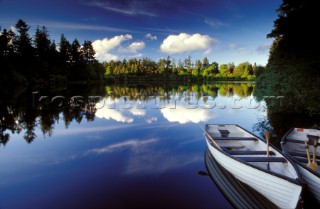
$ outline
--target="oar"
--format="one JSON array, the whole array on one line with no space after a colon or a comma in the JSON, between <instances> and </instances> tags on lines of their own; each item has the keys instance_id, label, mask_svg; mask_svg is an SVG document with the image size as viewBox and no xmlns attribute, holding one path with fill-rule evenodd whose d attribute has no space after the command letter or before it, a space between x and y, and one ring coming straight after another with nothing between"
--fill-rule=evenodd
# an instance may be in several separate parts
<instances>
[{"instance_id":1,"label":"oar","mask_svg":"<svg viewBox=\"0 0 320 209\"><path fill-rule=\"evenodd\" d=\"M315 170L319 169L318 168L318 166L316 160L316 152L318 141L319 140L314 140L314 144L313 157L312 163L311 163L313 167L312 169Z\"/></svg>"},{"instance_id":2,"label":"oar","mask_svg":"<svg viewBox=\"0 0 320 209\"><path fill-rule=\"evenodd\" d=\"M313 171L313 164L312 166L310 158L309 147L306 139L305 141L305 147L308 160L307 167L312 169Z\"/></svg>"},{"instance_id":3,"label":"oar","mask_svg":"<svg viewBox=\"0 0 320 209\"><path fill-rule=\"evenodd\" d=\"M222 149L219 145L218 143L217 145L217 143L210 135L206 130L205 133L211 141L218 149L222 150Z\"/></svg>"},{"instance_id":4,"label":"oar","mask_svg":"<svg viewBox=\"0 0 320 209\"><path fill-rule=\"evenodd\" d=\"M269 147L270 133L267 129L265 132L265 136L267 145L267 157L269 157Z\"/></svg>"},{"instance_id":5,"label":"oar","mask_svg":"<svg viewBox=\"0 0 320 209\"><path fill-rule=\"evenodd\" d=\"M267 145L267 157L271 156L269 154L269 147L270 133L267 129L265 132L265 136ZM267 169L270 170L270 166L268 161L267 165Z\"/></svg>"}]
</instances>

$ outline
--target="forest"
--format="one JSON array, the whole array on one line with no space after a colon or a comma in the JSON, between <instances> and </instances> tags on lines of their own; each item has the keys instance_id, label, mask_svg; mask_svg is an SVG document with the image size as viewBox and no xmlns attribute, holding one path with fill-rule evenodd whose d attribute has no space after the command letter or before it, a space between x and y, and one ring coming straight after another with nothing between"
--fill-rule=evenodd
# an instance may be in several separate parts
<instances>
[{"instance_id":1,"label":"forest","mask_svg":"<svg viewBox=\"0 0 320 209\"><path fill-rule=\"evenodd\" d=\"M95 53L91 41L86 41L81 45L76 38L71 44L62 33L58 47L54 40L50 40L50 36L45 26L37 26L35 34L32 38L29 33L30 26L24 21L20 19L15 26L16 33L12 30L2 29L0 36L0 61L2 70L1 73L0 84L19 84L35 86L48 86L53 84L80 81L103 81L104 68L94 57Z\"/></svg>"},{"instance_id":2,"label":"forest","mask_svg":"<svg viewBox=\"0 0 320 209\"><path fill-rule=\"evenodd\" d=\"M206 56L202 61L197 59L194 63L189 55L184 61L171 59L169 55L166 59L160 58L157 62L151 59L147 58L140 59L132 58L128 60L104 62L102 63L106 70L105 76L108 78L116 78L131 80L141 80L145 81L152 80L177 81L181 80L188 81L203 81L230 80L253 80L264 71L265 67L247 62L240 63L236 67L233 62L219 65L216 61L211 63Z\"/></svg>"},{"instance_id":3,"label":"forest","mask_svg":"<svg viewBox=\"0 0 320 209\"><path fill-rule=\"evenodd\" d=\"M316 1L300 0L283 0L277 11L278 17L274 22L274 26L271 32L266 36L273 39L273 43L269 53L269 59L265 71L257 77L256 82L255 95L258 100L263 100L265 96L273 95L274 96L282 96L284 99L282 105L271 107L272 101L266 100L268 108L268 118L271 126L275 128L277 136L282 136L289 128L296 127L302 127L320 129L320 105L319 94L320 72L320 45L318 33L313 31L314 26L318 25L319 15Z\"/></svg>"},{"instance_id":4,"label":"forest","mask_svg":"<svg viewBox=\"0 0 320 209\"><path fill-rule=\"evenodd\" d=\"M132 81L181 81L179 80L190 82L194 81L201 82L209 80L253 80L264 71L264 67L246 62L241 63L236 66L232 62L220 65L216 62L210 63L207 57L202 60L195 60L195 63L189 56L183 60L178 60L172 59L168 56L166 59L162 58L157 61L147 58L138 59L132 58L128 60L118 61L112 61L100 63L95 59L95 52L91 41L86 40L81 44L76 38L70 43L63 33L57 45L55 40L51 40L48 30L45 26L37 26L34 36L29 35L30 26L23 20L21 19L16 22L14 30L0 29L0 62L2 67L0 82L1 85L12 84L21 84L29 86L36 86L40 87L53 86L69 83L69 84L82 82L89 83Z\"/></svg>"}]
</instances>

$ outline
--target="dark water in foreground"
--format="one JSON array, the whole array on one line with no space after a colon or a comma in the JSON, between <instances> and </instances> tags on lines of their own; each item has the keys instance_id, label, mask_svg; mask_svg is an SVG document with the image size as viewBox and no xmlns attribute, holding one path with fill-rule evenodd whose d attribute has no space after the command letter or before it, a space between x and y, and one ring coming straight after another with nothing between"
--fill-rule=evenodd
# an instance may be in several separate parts
<instances>
[{"instance_id":1,"label":"dark water in foreground","mask_svg":"<svg viewBox=\"0 0 320 209\"><path fill-rule=\"evenodd\" d=\"M202 129L206 123L237 124L258 135L271 126L268 120L267 105L264 100L256 101L253 83L232 84L222 83L209 85L170 88L162 87L129 87L109 86L96 91L80 91L83 87L72 90L63 90L55 92L39 91L34 99L32 94L24 95L23 104L5 105L2 99L1 108L0 181L0 208L170 208L233 208L208 176L198 174L199 171L206 171L204 160L205 142ZM77 99L78 108L69 103L72 96L82 96L82 102ZM57 95L64 95L63 99L53 103L47 102ZM90 102L88 96L102 96ZM45 95L51 99L38 100L40 95Z\"/></svg>"}]
</instances>

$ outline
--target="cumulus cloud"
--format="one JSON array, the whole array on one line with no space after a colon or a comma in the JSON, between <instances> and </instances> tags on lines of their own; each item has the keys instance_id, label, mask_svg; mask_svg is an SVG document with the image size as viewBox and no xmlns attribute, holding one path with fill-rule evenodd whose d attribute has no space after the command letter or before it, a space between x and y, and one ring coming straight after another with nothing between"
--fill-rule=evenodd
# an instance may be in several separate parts
<instances>
[{"instance_id":1,"label":"cumulus cloud","mask_svg":"<svg viewBox=\"0 0 320 209\"><path fill-rule=\"evenodd\" d=\"M135 116L144 116L146 113L146 109L139 109L134 107L134 108L129 109L129 112Z\"/></svg>"},{"instance_id":2,"label":"cumulus cloud","mask_svg":"<svg viewBox=\"0 0 320 209\"><path fill-rule=\"evenodd\" d=\"M157 36L151 36L153 35L149 33L145 35L146 38L152 40L157 40Z\"/></svg>"},{"instance_id":3,"label":"cumulus cloud","mask_svg":"<svg viewBox=\"0 0 320 209\"><path fill-rule=\"evenodd\" d=\"M165 39L164 40L160 47L160 48L163 53L167 53L172 54L185 52L197 50L206 50L210 49L213 45L218 43L218 40L207 35L202 35L198 33L192 35L185 33L181 33L178 35L170 35Z\"/></svg>"},{"instance_id":4,"label":"cumulus cloud","mask_svg":"<svg viewBox=\"0 0 320 209\"><path fill-rule=\"evenodd\" d=\"M102 54L104 53L100 54L98 54L97 52L96 57L99 61L104 61L117 60L119 59L118 56L108 53Z\"/></svg>"},{"instance_id":5,"label":"cumulus cloud","mask_svg":"<svg viewBox=\"0 0 320 209\"><path fill-rule=\"evenodd\" d=\"M124 53L138 53L136 52L145 48L145 43L142 41L138 42L134 42L130 44L127 48L121 47L119 48L119 52Z\"/></svg>"},{"instance_id":6,"label":"cumulus cloud","mask_svg":"<svg viewBox=\"0 0 320 209\"><path fill-rule=\"evenodd\" d=\"M102 108L100 107L98 108L101 104L97 104L97 110L95 116L99 118L103 118L109 120L111 119L116 121L118 122L127 123L131 123L135 120L134 119L133 117L126 116L124 112L120 110L115 109L111 109L112 105L109 105L113 103L115 104L117 101L112 100L111 98L106 98L108 99L105 99L101 102L104 104Z\"/></svg>"},{"instance_id":7,"label":"cumulus cloud","mask_svg":"<svg viewBox=\"0 0 320 209\"><path fill-rule=\"evenodd\" d=\"M117 56L115 55L110 54L110 51L115 48L120 46L121 43L125 41L130 40L132 39L132 35L128 34L124 35L122 35L116 36L110 39L106 38L105 38L101 40L97 40L92 43L92 45L96 53L95 57L100 61L104 61L106 60L117 59Z\"/></svg>"},{"instance_id":8,"label":"cumulus cloud","mask_svg":"<svg viewBox=\"0 0 320 209\"><path fill-rule=\"evenodd\" d=\"M102 109L98 109L95 115L99 118L104 118L108 120L112 119L118 122L127 123L131 123L135 120L133 118L125 116L123 113L115 109L103 108Z\"/></svg>"},{"instance_id":9,"label":"cumulus cloud","mask_svg":"<svg viewBox=\"0 0 320 209\"><path fill-rule=\"evenodd\" d=\"M215 115L211 114L208 113L208 110L204 109L197 108L195 109L188 109L184 106L180 105L177 105L175 109L169 108L165 108L161 109L161 112L166 119L170 122L177 122L181 124L190 123L188 122L194 123L205 122L215 117Z\"/></svg>"}]
</instances>

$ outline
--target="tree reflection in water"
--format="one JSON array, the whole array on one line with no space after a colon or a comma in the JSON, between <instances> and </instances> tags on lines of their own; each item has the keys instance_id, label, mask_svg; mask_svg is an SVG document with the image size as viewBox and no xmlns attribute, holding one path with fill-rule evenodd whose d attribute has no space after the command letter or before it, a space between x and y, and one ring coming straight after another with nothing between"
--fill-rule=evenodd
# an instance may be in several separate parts
<instances>
[{"instance_id":1,"label":"tree reflection in water","mask_svg":"<svg viewBox=\"0 0 320 209\"><path fill-rule=\"evenodd\" d=\"M241 98L249 97L253 92L254 83L216 83L209 84L181 86L170 84L159 86L144 84L131 84L127 86L114 85L108 86L75 85L60 89L40 89L36 91L21 89L14 92L4 91L0 98L0 143L5 145L10 138L10 134L23 133L24 138L29 144L37 137L35 129L40 129L44 137L54 135L54 127L60 119L64 121L65 129L69 126L72 121L79 123L83 122L84 118L87 122L93 121L97 110L96 105L103 98L108 98L114 101L124 97L131 102L146 102L157 96L160 101L169 103L172 97L184 97L192 95L198 101L206 103L209 96L214 99L219 95L223 97L231 97L235 95ZM75 105L72 99L75 96L81 96ZM52 100L57 96L62 96L63 99ZM89 99L93 96L97 97L95 100ZM42 98L40 96L47 96Z\"/></svg>"}]
</instances>

